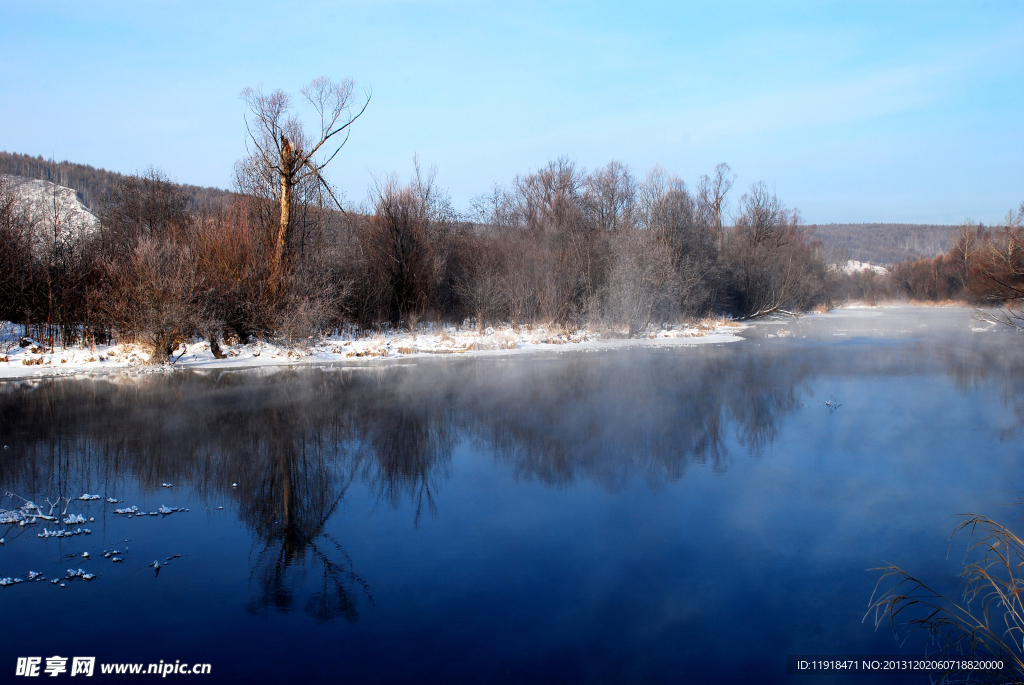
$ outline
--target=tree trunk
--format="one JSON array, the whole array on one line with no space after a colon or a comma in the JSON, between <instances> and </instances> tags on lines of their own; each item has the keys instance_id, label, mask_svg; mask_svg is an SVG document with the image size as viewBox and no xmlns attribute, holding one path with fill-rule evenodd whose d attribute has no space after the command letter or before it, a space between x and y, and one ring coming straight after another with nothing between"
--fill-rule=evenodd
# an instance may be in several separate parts
<instances>
[{"instance_id":1,"label":"tree trunk","mask_svg":"<svg viewBox=\"0 0 1024 685\"><path fill-rule=\"evenodd\" d=\"M282 284L284 272L284 259L285 249L291 226L290 214L292 189L294 180L295 148L282 134L281 161L280 223L275 244L271 267L270 282L271 297L276 298Z\"/></svg>"}]
</instances>

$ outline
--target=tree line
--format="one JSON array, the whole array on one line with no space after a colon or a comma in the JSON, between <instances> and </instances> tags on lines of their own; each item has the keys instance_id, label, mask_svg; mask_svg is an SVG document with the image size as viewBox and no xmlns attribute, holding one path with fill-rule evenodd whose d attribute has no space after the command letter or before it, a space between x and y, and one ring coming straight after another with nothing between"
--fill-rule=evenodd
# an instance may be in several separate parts
<instances>
[{"instance_id":1,"label":"tree line","mask_svg":"<svg viewBox=\"0 0 1024 685\"><path fill-rule=\"evenodd\" d=\"M14 176L27 179L48 181L74 190L82 203L90 210L97 206L102 200L108 197L116 184L126 177L122 174L93 166L65 161L58 162L51 158L0 151L0 175ZM188 199L190 207L199 209L216 206L225 201L231 192L221 189L183 184L179 186Z\"/></svg>"},{"instance_id":2,"label":"tree line","mask_svg":"<svg viewBox=\"0 0 1024 685\"><path fill-rule=\"evenodd\" d=\"M904 296L913 300L937 302L953 300L980 306L997 307L1018 302L1024 298L1024 202L1018 209L1008 212L1001 225L988 227L967 221L958 228L945 252L933 258L909 259L895 264L889 274L883 276L869 272L851 275L845 278L837 292L842 297L872 301ZM1009 314L1013 320L1015 308Z\"/></svg>"},{"instance_id":3,"label":"tree line","mask_svg":"<svg viewBox=\"0 0 1024 685\"><path fill-rule=\"evenodd\" d=\"M640 182L618 162L589 173L563 158L478 200L470 217L458 214L431 175L418 172L409 184L390 179L378 184L369 210L341 212L329 206L314 184L299 185L291 210L291 230L283 247L283 273L273 273L280 229L279 205L244 164L238 166L238 193L223 207L193 210L181 189L155 170L122 179L96 208L100 229L77 240L65 240L56 228L50 241L38 241L39 224L19 210L17 195L0 186L0 318L34 327L39 338L65 343L80 339L142 338L165 355L184 339L196 335L247 339L278 334L294 339L341 327L414 326L419 320L533 323L618 326L633 336L649 325L719 312L749 317L780 310L806 310L829 299L830 276L821 252L790 211L761 183L741 197L735 227L722 226L715 208L714 178L703 178L696 193L658 168Z\"/></svg>"},{"instance_id":4,"label":"tree line","mask_svg":"<svg viewBox=\"0 0 1024 685\"><path fill-rule=\"evenodd\" d=\"M291 113L291 99L282 92L243 91L249 110L250 155L235 166L235 193L200 206L158 170L118 178L92 208L100 220L99 229L70 241L57 213L44 225L21 209L14 189L0 184L0 319L21 323L50 345L86 340L136 339L150 344L157 359L166 359L181 341L197 336L209 337L216 354L219 340L274 336L296 340L343 328L415 327L419 321L529 324L547 321L568 327L599 326L633 337L651 325L715 313L752 317L779 311L799 311L830 302L834 278L814 237L764 183L757 183L739 198L731 227L725 204L735 178L724 163L691 188L659 167L640 179L618 161L589 172L564 157L477 198L468 212L457 212L430 172L419 169L408 183L392 177L379 181L363 207L343 207L319 171L337 154L363 108L353 107L352 83L317 79L302 94L319 115L320 134L309 134Z\"/></svg>"}]
</instances>

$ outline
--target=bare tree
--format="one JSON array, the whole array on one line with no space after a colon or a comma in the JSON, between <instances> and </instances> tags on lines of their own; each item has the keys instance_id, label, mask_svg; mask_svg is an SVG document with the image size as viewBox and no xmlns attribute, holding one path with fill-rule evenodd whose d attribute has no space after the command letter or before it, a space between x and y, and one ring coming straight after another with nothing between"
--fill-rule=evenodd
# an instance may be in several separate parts
<instances>
[{"instance_id":1,"label":"bare tree","mask_svg":"<svg viewBox=\"0 0 1024 685\"><path fill-rule=\"evenodd\" d=\"M734 307L747 319L778 312L790 314L807 309L826 299L825 286L827 271L823 256L801 224L797 210L789 210L764 183L755 183L740 201L734 228L726 238L724 248L725 256L731 271L731 294Z\"/></svg>"},{"instance_id":2,"label":"bare tree","mask_svg":"<svg viewBox=\"0 0 1024 685\"><path fill-rule=\"evenodd\" d=\"M584 182L585 190L584 200L597 227L603 230L615 232L619 229L632 227L636 205L637 184L628 167L620 162L612 161L603 168L595 171L588 176Z\"/></svg>"},{"instance_id":3,"label":"bare tree","mask_svg":"<svg viewBox=\"0 0 1024 685\"><path fill-rule=\"evenodd\" d=\"M276 181L275 195L280 207L280 220L271 260L270 291L275 296L283 280L285 249L292 225L292 192L296 185L306 180L313 180L328 193L338 207L342 209L321 172L335 157L347 141L352 123L364 113L370 101L370 93L354 115L353 81L348 78L336 84L327 77L318 77L300 91L319 117L319 132L316 138L309 136L300 120L289 113L292 107L290 96L280 89L266 95L259 89L247 88L241 94L252 115L252 122L246 116L246 123L249 139L254 147L249 153L266 179Z\"/></svg>"},{"instance_id":4,"label":"bare tree","mask_svg":"<svg viewBox=\"0 0 1024 685\"><path fill-rule=\"evenodd\" d=\"M623 232L614 238L614 258L609 278L608 309L613 321L628 324L627 336L631 338L644 331L650 322L660 301L669 289L673 275L671 246L663 239L664 235L651 231L632 230Z\"/></svg>"},{"instance_id":5,"label":"bare tree","mask_svg":"<svg viewBox=\"0 0 1024 685\"><path fill-rule=\"evenodd\" d=\"M726 196L736 180L735 173L730 177L729 173L731 169L727 163L720 163L715 168L713 178L703 174L698 181L698 200L701 208L706 214L716 228L719 247L722 247L724 236L722 228L722 211Z\"/></svg>"},{"instance_id":6,"label":"bare tree","mask_svg":"<svg viewBox=\"0 0 1024 685\"><path fill-rule=\"evenodd\" d=\"M455 215L448 198L435 184L436 169L424 174L415 160L415 176L409 184L403 185L393 176L376 187L374 213L358 240L363 256L364 306L370 319L367 323L378 322L383 318L394 325L402 323L413 329L420 315L440 301L449 253L450 235L455 224Z\"/></svg>"},{"instance_id":7,"label":"bare tree","mask_svg":"<svg viewBox=\"0 0 1024 685\"><path fill-rule=\"evenodd\" d=\"M971 272L974 267L982 248L984 241L980 227L969 220L961 225L949 251L950 255L954 258L961 290L967 288L970 282Z\"/></svg>"},{"instance_id":8,"label":"bare tree","mask_svg":"<svg viewBox=\"0 0 1024 685\"><path fill-rule=\"evenodd\" d=\"M714 222L708 222L709 216L700 210L699 200L695 202L681 179L670 177L659 167L650 172L642 189L641 211L644 226L658 236L658 241L667 247L671 256L671 267L674 275L671 287L678 313L693 314L706 308L714 301L717 284L716 270L718 259L717 233L721 227Z\"/></svg>"}]
</instances>

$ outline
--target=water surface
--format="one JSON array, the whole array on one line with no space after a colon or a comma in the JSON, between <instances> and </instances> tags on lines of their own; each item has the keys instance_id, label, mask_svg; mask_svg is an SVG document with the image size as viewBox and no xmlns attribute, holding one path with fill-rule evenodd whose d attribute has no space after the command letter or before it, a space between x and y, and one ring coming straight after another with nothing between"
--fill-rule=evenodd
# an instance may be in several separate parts
<instances>
[{"instance_id":1,"label":"water surface","mask_svg":"<svg viewBox=\"0 0 1024 685\"><path fill-rule=\"evenodd\" d=\"M160 377L33 380L0 384L0 489L37 502L95 492L104 499L72 502L67 511L92 518L91 535L39 539L41 530L81 526L0 526L0 577L26 577L30 569L55 579L74 567L98 574L93 581L27 582L0 589L5 636L0 645L0 677L12 679L17 656L91 655L101 662L209 662L216 682L343 680L347 682L832 682L786 675L787 654L921 654L922 642L901 643L863 618L877 575L866 570L889 561L954 591L963 547L946 552L955 513L972 511L1012 521L1018 512L1007 507L1024 474L1019 445L1024 414L1024 337L973 321L967 309L857 310L757 325L735 344L316 368L178 373ZM164 516L118 516L113 510L132 505L147 513L163 505L190 509ZM124 562L113 564L102 551L120 549ZM849 682L887 682L860 675ZM0 509L21 505L8 496Z\"/></svg>"}]
</instances>

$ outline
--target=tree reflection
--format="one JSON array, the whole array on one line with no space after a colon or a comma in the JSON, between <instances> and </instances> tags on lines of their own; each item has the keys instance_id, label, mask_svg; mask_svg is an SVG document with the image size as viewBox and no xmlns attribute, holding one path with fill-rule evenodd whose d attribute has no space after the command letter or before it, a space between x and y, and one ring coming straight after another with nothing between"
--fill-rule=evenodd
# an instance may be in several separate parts
<instances>
[{"instance_id":1,"label":"tree reflection","mask_svg":"<svg viewBox=\"0 0 1024 685\"><path fill-rule=\"evenodd\" d=\"M395 508L408 497L414 508L414 523L418 525L425 507L432 516L438 512L435 497L442 481L447 477L452 450L456 441L451 420L447 415L437 415L437 410L423 404L413 406L401 405L381 408L380 413L374 413L379 420L365 422L361 435L366 453L371 457L365 461L363 473L371 490L377 494L377 500Z\"/></svg>"},{"instance_id":2,"label":"tree reflection","mask_svg":"<svg viewBox=\"0 0 1024 685\"><path fill-rule=\"evenodd\" d=\"M305 612L324 622L339 616L353 622L359 616L354 592L358 588L370 599L369 586L354 571L351 559L345 550L325 529L353 481L353 468L344 469L344 460L331 460L323 442L310 442L298 427L294 420L277 407L265 413L265 437L257 441L257 448L252 455L253 467L246 472L238 492L240 516L254 533L253 553L250 557L250 585L254 587L249 609L255 612L269 608L285 611L294 609L296 588L302 585L301 577L309 567L314 567L318 578L304 606Z\"/></svg>"},{"instance_id":3,"label":"tree reflection","mask_svg":"<svg viewBox=\"0 0 1024 685\"><path fill-rule=\"evenodd\" d=\"M695 464L726 472L731 450L760 455L778 439L784 418L802 406L816 379L947 372L964 391L982 382L999 385L1010 402L1024 408L1021 361L986 349L958 351L944 358L908 344L881 352L867 347L760 348L740 345L686 350L642 350L505 360L460 360L370 369L323 369L173 374L167 377L101 380L79 379L0 384L0 440L11 448L0 457L0 488L31 497L88 492L120 493L154 489L164 480L188 485L209 502L231 497L251 537L250 610L304 611L318 620L356 620L361 602L371 602L370 589L340 541L345 520L338 512L355 488L365 488L381 507L401 511L407 506L413 526L437 513L456 447L468 443L510 468L515 477L563 487L583 478L614 489L639 476L655 487L682 477Z\"/></svg>"}]
</instances>

